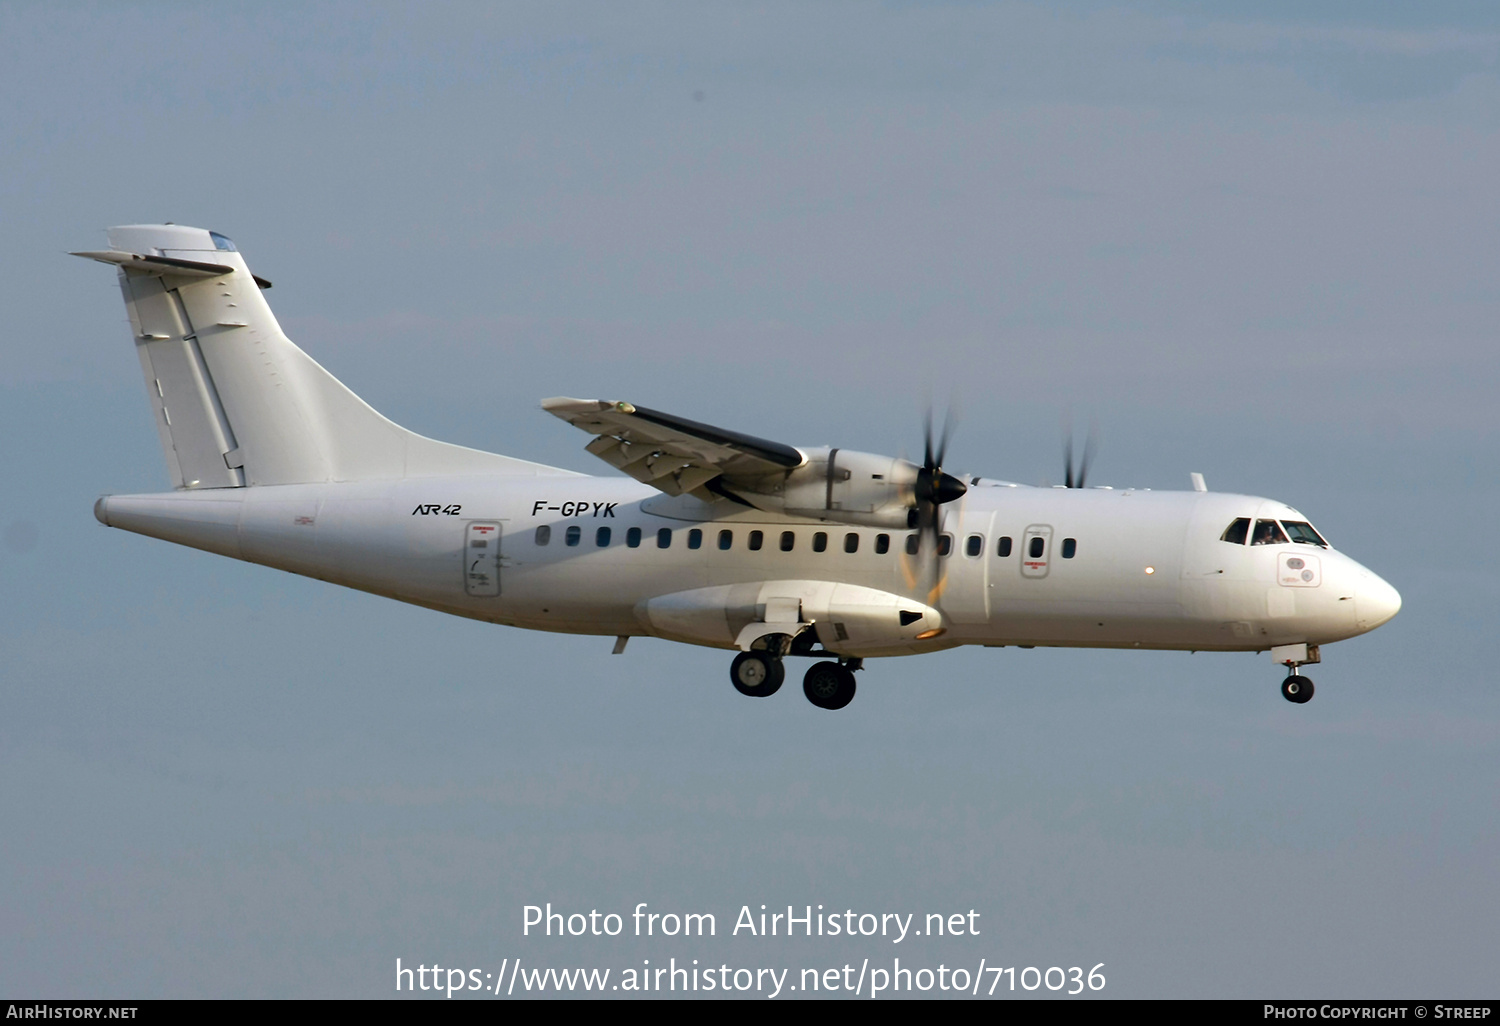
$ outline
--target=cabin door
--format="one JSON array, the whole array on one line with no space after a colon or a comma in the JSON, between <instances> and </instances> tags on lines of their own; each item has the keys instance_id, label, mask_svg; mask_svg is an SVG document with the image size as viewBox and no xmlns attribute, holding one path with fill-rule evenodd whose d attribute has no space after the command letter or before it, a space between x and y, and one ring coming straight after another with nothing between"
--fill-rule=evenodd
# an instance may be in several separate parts
<instances>
[{"instance_id":1,"label":"cabin door","mask_svg":"<svg viewBox=\"0 0 1500 1026\"><path fill-rule=\"evenodd\" d=\"M500 593L500 547L501 523L490 521L474 521L466 524L463 554L465 592L472 597L497 597Z\"/></svg>"}]
</instances>

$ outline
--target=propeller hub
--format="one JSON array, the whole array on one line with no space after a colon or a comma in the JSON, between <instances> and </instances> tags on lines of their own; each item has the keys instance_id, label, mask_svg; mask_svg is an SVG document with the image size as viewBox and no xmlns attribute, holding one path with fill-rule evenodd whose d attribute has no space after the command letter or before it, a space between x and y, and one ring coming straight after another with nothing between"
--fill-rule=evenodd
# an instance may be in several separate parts
<instances>
[{"instance_id":1,"label":"propeller hub","mask_svg":"<svg viewBox=\"0 0 1500 1026\"><path fill-rule=\"evenodd\" d=\"M935 467L924 467L919 470L915 490L918 501L941 505L960 498L966 494L967 486L962 480Z\"/></svg>"}]
</instances>

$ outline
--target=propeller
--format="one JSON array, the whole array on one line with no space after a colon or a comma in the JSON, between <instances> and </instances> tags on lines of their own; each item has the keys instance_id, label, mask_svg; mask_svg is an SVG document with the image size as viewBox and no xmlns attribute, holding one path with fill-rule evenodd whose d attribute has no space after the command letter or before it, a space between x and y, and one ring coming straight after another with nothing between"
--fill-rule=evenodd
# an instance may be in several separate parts
<instances>
[{"instance_id":1,"label":"propeller","mask_svg":"<svg viewBox=\"0 0 1500 1026\"><path fill-rule=\"evenodd\" d=\"M917 529L918 556L927 572L925 576L933 581L928 594L929 602L934 602L940 596L946 581L941 569L939 550L941 531L941 505L960 499L967 491L967 485L960 479L943 471L942 466L953 429L952 416L945 416L942 432L935 442L932 412L929 407L926 418L924 437L924 458L913 487L915 504L908 515L908 526ZM908 571L909 585L916 586L917 576Z\"/></svg>"},{"instance_id":2,"label":"propeller","mask_svg":"<svg viewBox=\"0 0 1500 1026\"><path fill-rule=\"evenodd\" d=\"M1071 426L1066 429L1065 442L1065 488L1085 488L1087 472L1097 446L1097 421L1091 420L1088 433L1079 465L1075 474L1073 463L1073 432Z\"/></svg>"}]
</instances>

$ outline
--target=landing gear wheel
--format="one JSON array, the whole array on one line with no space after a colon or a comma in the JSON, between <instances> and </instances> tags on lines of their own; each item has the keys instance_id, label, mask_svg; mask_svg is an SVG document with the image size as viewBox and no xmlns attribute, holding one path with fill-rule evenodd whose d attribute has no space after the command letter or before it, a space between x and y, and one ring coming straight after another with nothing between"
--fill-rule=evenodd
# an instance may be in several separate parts
<instances>
[{"instance_id":1,"label":"landing gear wheel","mask_svg":"<svg viewBox=\"0 0 1500 1026\"><path fill-rule=\"evenodd\" d=\"M785 678L785 669L781 660L758 650L737 655L731 665L730 674L734 686L741 694L753 697L767 697L779 690Z\"/></svg>"},{"instance_id":2,"label":"landing gear wheel","mask_svg":"<svg viewBox=\"0 0 1500 1026\"><path fill-rule=\"evenodd\" d=\"M1314 684L1309 678L1299 675L1291 675L1286 677L1281 686L1282 694L1288 701L1299 704L1307 703L1314 695Z\"/></svg>"},{"instance_id":3,"label":"landing gear wheel","mask_svg":"<svg viewBox=\"0 0 1500 1026\"><path fill-rule=\"evenodd\" d=\"M832 710L842 709L851 702L857 690L853 672L835 662L825 661L814 664L804 675L804 693L810 702L820 708Z\"/></svg>"}]
</instances>

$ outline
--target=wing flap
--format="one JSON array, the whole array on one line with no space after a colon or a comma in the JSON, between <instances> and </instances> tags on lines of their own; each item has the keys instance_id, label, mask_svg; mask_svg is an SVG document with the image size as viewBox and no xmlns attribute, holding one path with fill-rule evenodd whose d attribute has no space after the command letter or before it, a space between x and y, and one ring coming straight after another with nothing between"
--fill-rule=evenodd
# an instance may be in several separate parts
<instances>
[{"instance_id":1,"label":"wing flap","mask_svg":"<svg viewBox=\"0 0 1500 1026\"><path fill-rule=\"evenodd\" d=\"M711 502L716 496L708 486L717 478L751 480L782 474L805 463L805 455L796 448L625 403L557 397L542 400L543 409L595 436L584 448L628 475L673 496L689 493Z\"/></svg>"}]
</instances>

